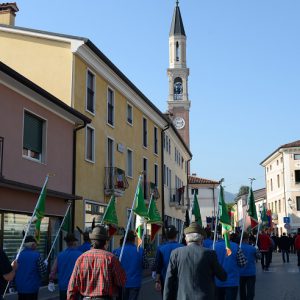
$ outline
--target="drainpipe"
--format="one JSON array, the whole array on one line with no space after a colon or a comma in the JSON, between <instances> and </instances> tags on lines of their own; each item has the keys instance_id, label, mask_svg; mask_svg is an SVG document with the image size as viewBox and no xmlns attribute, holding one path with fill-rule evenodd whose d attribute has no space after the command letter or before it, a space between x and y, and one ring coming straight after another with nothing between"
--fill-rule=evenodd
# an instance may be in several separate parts
<instances>
[{"instance_id":1,"label":"drainpipe","mask_svg":"<svg viewBox=\"0 0 300 300\"><path fill-rule=\"evenodd\" d=\"M285 167L283 153L282 151L281 155L282 153L283 167L283 181L284 195L285 211L285 216L287 216L287 205L286 201L287 203L286 196L286 191L285 176Z\"/></svg>"},{"instance_id":2,"label":"drainpipe","mask_svg":"<svg viewBox=\"0 0 300 300\"><path fill-rule=\"evenodd\" d=\"M75 195L76 193L76 154L77 146L76 148L77 142L77 132L82 129L86 127L87 123L87 122L84 121L84 124L75 128L73 131L73 161L72 180L72 194ZM72 224L71 226L73 232L74 230L75 210L75 202L76 204L75 198L72 202Z\"/></svg>"},{"instance_id":3,"label":"drainpipe","mask_svg":"<svg viewBox=\"0 0 300 300\"><path fill-rule=\"evenodd\" d=\"M187 186L186 191L187 191L186 193L188 202L187 205L187 209L191 208L190 207L189 191L189 181L188 181L190 173L189 170L190 172L190 161L193 159L191 158L187 160Z\"/></svg>"},{"instance_id":4,"label":"drainpipe","mask_svg":"<svg viewBox=\"0 0 300 300\"><path fill-rule=\"evenodd\" d=\"M169 130L170 124L168 123L166 127L161 131L161 175L162 173L161 180L162 194L161 196L162 202L161 206L162 210L163 231L163 236L165 235L164 230L165 212L165 208L164 199L165 201L164 192L164 180L165 176L164 171L164 133L168 128Z\"/></svg>"}]
</instances>

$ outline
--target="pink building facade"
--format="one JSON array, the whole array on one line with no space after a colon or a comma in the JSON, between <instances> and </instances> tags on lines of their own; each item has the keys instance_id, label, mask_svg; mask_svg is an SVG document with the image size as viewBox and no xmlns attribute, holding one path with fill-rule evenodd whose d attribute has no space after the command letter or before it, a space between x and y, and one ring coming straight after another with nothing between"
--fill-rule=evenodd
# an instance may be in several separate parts
<instances>
[{"instance_id":1,"label":"pink building facade","mask_svg":"<svg viewBox=\"0 0 300 300\"><path fill-rule=\"evenodd\" d=\"M69 107L59 100L0 62L0 225L0 244L9 257L13 258L22 241L22 233L26 228L35 206L42 186L47 174L54 174L48 180L45 217L42 222L39 250L46 256L68 206L68 201L73 201L79 198L73 194L74 188L74 140L78 127L83 128L90 120L75 110ZM60 245L56 245L57 250Z\"/></svg>"}]
</instances>

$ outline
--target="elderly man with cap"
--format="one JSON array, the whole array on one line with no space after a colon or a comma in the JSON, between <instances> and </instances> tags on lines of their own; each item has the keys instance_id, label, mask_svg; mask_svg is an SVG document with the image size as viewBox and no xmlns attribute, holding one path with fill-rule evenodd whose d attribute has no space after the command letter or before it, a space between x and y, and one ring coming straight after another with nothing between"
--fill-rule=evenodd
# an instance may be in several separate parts
<instances>
[{"instance_id":1,"label":"elderly man with cap","mask_svg":"<svg viewBox=\"0 0 300 300\"><path fill-rule=\"evenodd\" d=\"M76 300L80 294L83 300L93 299L94 300L111 300L114 294L117 293L119 287L124 287L126 280L126 274L115 255L105 250L106 244L109 238L106 228L100 225L96 225L90 235L89 234L92 245L92 249L82 254L77 260L68 286L67 297L68 300Z\"/></svg>"},{"instance_id":2,"label":"elderly man with cap","mask_svg":"<svg viewBox=\"0 0 300 300\"><path fill-rule=\"evenodd\" d=\"M67 247L64 251L60 252L57 258L54 262L51 272L49 276L49 280L53 282L56 276L56 272L58 275L58 281L60 297L60 300L67 300L67 290L69 281L75 264L77 259L82 253L82 252L77 249L77 242L78 240L73 233L68 233L64 239L67 245Z\"/></svg>"},{"instance_id":3,"label":"elderly man with cap","mask_svg":"<svg viewBox=\"0 0 300 300\"><path fill-rule=\"evenodd\" d=\"M141 247L137 248L135 244L135 240L136 234L131 230L128 232L122 256L121 264L124 269L126 273L126 280L125 289L123 289L123 296L122 300L137 300L141 286L142 280L142 273L143 269L147 267L147 261L145 255L144 249ZM121 251L122 247L119 247L112 252L119 258Z\"/></svg>"},{"instance_id":4,"label":"elderly man with cap","mask_svg":"<svg viewBox=\"0 0 300 300\"><path fill-rule=\"evenodd\" d=\"M200 300L207 300L214 299L215 290L214 281L214 275L221 280L226 280L227 274L219 263L215 252L211 250L202 247L202 243L205 233L198 223L194 222L184 230L187 246L172 251L165 281L164 294L163 300L191 300L195 299Z\"/></svg>"},{"instance_id":5,"label":"elderly man with cap","mask_svg":"<svg viewBox=\"0 0 300 300\"><path fill-rule=\"evenodd\" d=\"M163 294L164 282L171 252L175 249L181 247L183 247L183 245L177 242L177 236L178 230L177 232L175 225L171 225L165 228L165 232L167 240L167 242L158 247L155 260L156 272L156 274L155 287L157 291L161 291Z\"/></svg>"},{"instance_id":6,"label":"elderly man with cap","mask_svg":"<svg viewBox=\"0 0 300 300\"><path fill-rule=\"evenodd\" d=\"M42 259L40 253L36 250L37 244L35 238L32 236L26 236L24 243L24 248L21 252L18 258L18 267L15 278L16 288L18 292L18 300L38 300L38 295L39 289L41 285L42 276L46 275L47 269L46 265Z\"/></svg>"}]
</instances>

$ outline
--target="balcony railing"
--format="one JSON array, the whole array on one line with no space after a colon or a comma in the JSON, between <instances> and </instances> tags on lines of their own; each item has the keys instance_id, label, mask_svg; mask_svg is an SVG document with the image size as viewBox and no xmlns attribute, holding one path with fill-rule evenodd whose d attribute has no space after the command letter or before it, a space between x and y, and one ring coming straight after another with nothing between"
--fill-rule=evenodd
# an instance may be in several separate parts
<instances>
[{"instance_id":1,"label":"balcony railing","mask_svg":"<svg viewBox=\"0 0 300 300\"><path fill-rule=\"evenodd\" d=\"M184 204L184 192L185 188L183 185L183 187L175 189L170 189L170 204L173 204L181 206L185 205Z\"/></svg>"},{"instance_id":2,"label":"balcony railing","mask_svg":"<svg viewBox=\"0 0 300 300\"><path fill-rule=\"evenodd\" d=\"M0 177L4 176L2 175L3 173L2 174L3 166L3 155L4 149L3 151L4 147L4 138L2 137L0 137Z\"/></svg>"},{"instance_id":3,"label":"balcony railing","mask_svg":"<svg viewBox=\"0 0 300 300\"><path fill-rule=\"evenodd\" d=\"M105 174L104 191L106 195L108 195L123 196L123 195L125 191L129 186L129 185L126 178L124 170L120 169L116 167L106 167L105 170Z\"/></svg>"}]
</instances>

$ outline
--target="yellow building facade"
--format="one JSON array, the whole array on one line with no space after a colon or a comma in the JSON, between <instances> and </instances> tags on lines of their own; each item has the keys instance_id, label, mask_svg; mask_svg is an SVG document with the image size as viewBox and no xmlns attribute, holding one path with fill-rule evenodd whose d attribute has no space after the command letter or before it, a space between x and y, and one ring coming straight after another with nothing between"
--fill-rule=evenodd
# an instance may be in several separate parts
<instances>
[{"instance_id":1,"label":"yellow building facade","mask_svg":"<svg viewBox=\"0 0 300 300\"><path fill-rule=\"evenodd\" d=\"M112 194L117 194L117 213L119 220L119 227L125 227L134 196L140 172L144 171L143 180L145 198L149 199L151 189L155 186L162 196L162 130L168 125L165 117L119 69L88 39L16 27L12 25L0 25L0 60L25 76L51 93L90 118L93 122L84 130L79 130L76 135L76 164L74 193L82 197L84 201L76 201L75 208L75 226L83 230L89 228L93 220L97 223L101 222L104 210ZM157 201L157 206L160 212L162 207L160 197ZM2 17L1 20L4 24L9 18ZM64 145L57 145L57 156L60 148Z\"/></svg>"}]
</instances>

